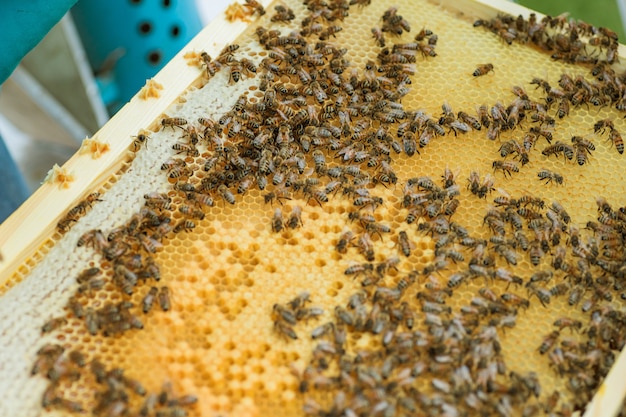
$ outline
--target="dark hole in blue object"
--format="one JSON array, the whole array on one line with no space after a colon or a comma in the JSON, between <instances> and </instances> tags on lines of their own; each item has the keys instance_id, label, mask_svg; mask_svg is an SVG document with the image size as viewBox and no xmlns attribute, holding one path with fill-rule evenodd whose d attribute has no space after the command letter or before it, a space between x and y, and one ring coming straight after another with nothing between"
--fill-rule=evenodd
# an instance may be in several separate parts
<instances>
[{"instance_id":1,"label":"dark hole in blue object","mask_svg":"<svg viewBox=\"0 0 626 417\"><path fill-rule=\"evenodd\" d=\"M162 56L160 51L157 50L149 52L148 56L148 60L150 64L155 65L159 64L161 60Z\"/></svg>"},{"instance_id":2,"label":"dark hole in blue object","mask_svg":"<svg viewBox=\"0 0 626 417\"><path fill-rule=\"evenodd\" d=\"M152 26L150 22L144 21L139 24L139 32L144 35L145 35L151 32L152 30Z\"/></svg>"}]
</instances>

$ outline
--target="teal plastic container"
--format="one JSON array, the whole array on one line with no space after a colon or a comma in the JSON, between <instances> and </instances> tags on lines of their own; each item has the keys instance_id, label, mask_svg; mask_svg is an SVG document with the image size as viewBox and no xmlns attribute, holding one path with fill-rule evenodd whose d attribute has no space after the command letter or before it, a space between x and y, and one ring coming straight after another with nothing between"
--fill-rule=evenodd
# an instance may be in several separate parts
<instances>
[{"instance_id":1,"label":"teal plastic container","mask_svg":"<svg viewBox=\"0 0 626 417\"><path fill-rule=\"evenodd\" d=\"M101 95L112 115L126 102L178 52L185 45L201 30L202 24L194 0L115 0L111 1L93 0L80 0L74 7L71 12L91 66L102 89Z\"/></svg>"}]
</instances>

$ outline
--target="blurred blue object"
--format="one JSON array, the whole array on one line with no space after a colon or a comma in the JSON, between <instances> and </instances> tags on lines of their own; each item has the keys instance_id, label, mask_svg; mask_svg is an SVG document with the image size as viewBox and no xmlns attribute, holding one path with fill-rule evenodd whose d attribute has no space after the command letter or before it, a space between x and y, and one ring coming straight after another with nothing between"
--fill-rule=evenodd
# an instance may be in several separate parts
<instances>
[{"instance_id":1,"label":"blurred blue object","mask_svg":"<svg viewBox=\"0 0 626 417\"><path fill-rule=\"evenodd\" d=\"M119 0L111 2L98 0L80 0L71 11L75 23L91 66L97 78L104 78L99 84L113 90L102 91L103 99L112 114L135 95L148 79L152 77L201 30L202 26L195 0Z\"/></svg>"},{"instance_id":2,"label":"blurred blue object","mask_svg":"<svg viewBox=\"0 0 626 417\"><path fill-rule=\"evenodd\" d=\"M0 85L6 80L22 59L29 51L39 43L42 39L77 0L1 0L0 5L0 26L1 30L0 43L0 50L3 54L0 58Z\"/></svg>"},{"instance_id":3,"label":"blurred blue object","mask_svg":"<svg viewBox=\"0 0 626 417\"><path fill-rule=\"evenodd\" d=\"M0 139L0 178L2 178L2 182L0 185L0 224L10 215L29 197L30 193L24 179L11 156L1 136Z\"/></svg>"}]
</instances>

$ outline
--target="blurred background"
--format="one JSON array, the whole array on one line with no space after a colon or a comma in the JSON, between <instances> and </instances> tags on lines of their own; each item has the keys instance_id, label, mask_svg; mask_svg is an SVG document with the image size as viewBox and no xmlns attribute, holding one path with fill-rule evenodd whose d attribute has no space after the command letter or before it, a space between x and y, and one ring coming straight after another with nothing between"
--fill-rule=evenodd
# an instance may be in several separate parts
<instances>
[{"instance_id":1,"label":"blurred background","mask_svg":"<svg viewBox=\"0 0 626 417\"><path fill-rule=\"evenodd\" d=\"M55 164L61 165L75 153L84 138L92 135L118 110L195 35L234 0L119 0L111 2L96 0L80 0L76 5L25 58L9 79L0 88L0 135L15 166L2 161L2 143L0 143L0 170L5 180L0 185L0 196L9 195L11 201L0 201L0 223L29 195L38 188L48 171ZM553 16L568 12L571 17L584 20L596 26L613 28L623 40L626 9L626 0L518 0L520 4Z\"/></svg>"}]
</instances>

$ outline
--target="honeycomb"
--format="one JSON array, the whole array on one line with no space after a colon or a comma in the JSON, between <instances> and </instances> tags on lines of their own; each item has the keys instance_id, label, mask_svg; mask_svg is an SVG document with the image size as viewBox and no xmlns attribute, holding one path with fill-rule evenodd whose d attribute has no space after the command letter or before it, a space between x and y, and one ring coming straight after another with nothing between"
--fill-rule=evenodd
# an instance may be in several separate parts
<instances>
[{"instance_id":1,"label":"honeycomb","mask_svg":"<svg viewBox=\"0 0 626 417\"><path fill-rule=\"evenodd\" d=\"M199 58L199 82L163 113L163 118L182 118L185 122L143 126L154 131L132 156L99 191L99 199L67 232L54 234L4 285L0 311L2 319L1 415L40 415L49 380L30 374L39 349L48 342L81 352L89 364L99 359L108 369L121 368L126 376L141 382L149 393L160 393L165 382L170 382L174 393L196 395L199 402L164 415L243 416L322 414L339 415L338 407L350 408L351 415L416 415L407 399L411 393L428 415L454 415L454 411L478 413L470 401L477 401L487 413L507 415L546 411L555 390L560 393L553 410L580 408L593 396L593 390L572 394L572 384L588 374L559 371L554 347L537 353L560 317L581 321L580 328L562 329L556 343L585 343L596 318L605 311L623 312L621 292L616 278L608 301L586 291L574 307L569 301L575 286L567 271L553 267L558 247L566 248L564 262L574 265L583 257L572 247L573 229L567 227L534 266L530 251L514 250L515 266L494 250L496 243L485 243L486 251L494 255L493 271L503 267L522 279L522 285L475 274L446 294L451 278L468 269L469 260L478 252L459 243L443 244L448 233L438 233L426 212L409 224L406 194L425 191L408 180L427 176L441 189L447 171L453 174L460 195L445 198L460 203L453 215L431 217L457 222L472 238L489 240L495 234L484 221L489 210L501 210L494 199L536 197L548 207L555 201L565 208L580 235L582 249L590 246L595 235L584 227L599 218L598 199L603 196L614 209L624 206L624 160L605 134L593 131L596 121L611 118L619 132L626 126L615 106L573 105L567 117L556 118L556 104L547 111L556 119L552 141L570 144L572 135L593 141L595 148L582 166L561 156L543 156L547 143L543 138L528 152L529 162L510 174L493 168L493 161L517 161L511 156L501 157L501 146L512 139L520 141L536 122L524 118L515 129L503 129L496 140L487 140L485 129L435 136L412 156L390 150L390 166L398 181L385 181L380 167L349 161L371 175L364 209L354 204L357 197L344 194L350 181L324 195L288 190L270 184L262 191L255 182L243 194L231 187L232 198L212 189L213 207L192 204L181 185L186 182L196 187L212 177L202 167L218 152L209 139L197 143L198 155L186 154L191 124L200 130L199 117L217 121L228 115L244 92L249 107L265 102L261 61L270 56L255 33L259 26L280 30L285 35L299 28L307 12L306 6L290 0L279 3L292 9L295 19L275 23L273 5L239 37L234 57L251 59L258 73L246 72L237 83L226 65L207 80L209 70ZM542 102L546 95L530 81L538 77L557 87L562 74L593 80L588 67L555 60L539 48L514 42L509 45L489 31L471 26L473 21L429 2L396 1L395 6L412 30L396 37L384 32L387 44L411 42L422 27L437 35L436 56L418 56L407 94L399 100L404 111L420 111L438 121L444 105L475 116L480 105L509 104L516 99L512 86L523 87L532 102ZM127 295L114 282L116 264L91 241L77 248L77 242L91 231L100 230L104 236L133 220L154 193L163 193L168 207L153 211L169 216L178 233L168 232L152 251L148 246L141 250L159 266L161 280L144 279ZM376 61L381 50L371 32L391 5L375 2L364 7L354 5L328 42L347 48L345 78L366 74L368 61ZM444 371L449 360L472 370L473 386L486 368L480 365L481 353L468 354L462 363L453 355L462 348L451 343L447 352L434 349L438 319L448 323L448 331L465 327L479 349L499 345L502 353L487 355L492 364L505 367L481 393L449 387L456 381ZM127 301L144 328L119 332L90 331L66 306L79 287L75 279L86 267L102 269L103 287L86 290L77 298L84 308L96 310ZM414 312L415 326L397 322L392 332L377 334L344 323L341 311L356 314L348 305L353 295L365 291L368 315L387 292L407 285L396 304ZM97 409L103 390L87 367L76 367L81 376L75 381L63 379L53 389L95 416L135 415L115 408ZM396 367L382 380L403 386L385 386L393 396L372 389L378 382L365 365L381 371L396 348L385 338L411 335L415 338L410 376ZM499 297L508 292L528 300L529 306L477 316L477 326L462 311L481 298L485 287ZM323 314L290 324L291 317L276 310L308 292L307 308L322 308ZM320 354L320 346L333 351L328 334L313 341L310 334L329 321L346 332L341 354ZM164 312L156 300L148 314L140 311L151 286L170 288L171 308ZM333 179L317 169L313 151L306 153L304 174L322 182L311 189L323 190ZM468 179L475 170L481 183L491 175L494 189L481 198L471 193ZM161 165L172 158L183 158L192 175L173 178ZM328 168L342 166L343 150L326 146L323 153ZM58 330L42 335L41 328L53 316L68 320ZM543 168L563 175L563 183L539 181L538 174ZM465 259L437 264L441 248L457 252ZM382 121L354 115L351 129L361 120L368 121L366 131L376 132ZM358 242L368 232L375 255L368 260ZM539 295L562 283L568 285L566 292L541 301ZM301 223L292 228L285 226L295 207L301 208ZM138 410L145 398L132 394L123 408ZM550 271L551 280L526 286L538 271ZM527 204L515 206L546 215L557 210ZM593 279L602 283L607 274L597 265L590 266ZM48 404L46 414L63 415L69 411L58 404ZM425 304L426 295L444 295L445 304ZM475 70L488 62L494 69L483 76L471 76ZM355 236L341 252L336 249L348 230ZM299 85L297 74L282 75L277 81ZM604 356L608 367L620 349L613 346ZM180 212L184 206L202 209L202 217ZM233 125L228 121L222 137L234 143L239 136L226 133ZM395 140L402 120L387 124ZM528 387L520 389L511 373L524 377ZM542 392L535 394L530 382L535 374ZM307 105L317 106L314 92L307 97ZM532 242L533 235L524 218L524 230ZM296 332L296 340L275 324ZM366 269L385 268L379 277ZM364 279L377 277L375 284L364 286ZM426 314L426 306L445 310ZM505 237L512 238L512 229L507 223ZM276 226L279 211L286 224ZM409 243L401 243L400 232L405 232ZM364 272L346 274L363 266ZM379 205L370 196L383 199Z\"/></svg>"}]
</instances>

